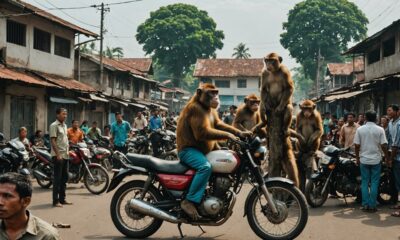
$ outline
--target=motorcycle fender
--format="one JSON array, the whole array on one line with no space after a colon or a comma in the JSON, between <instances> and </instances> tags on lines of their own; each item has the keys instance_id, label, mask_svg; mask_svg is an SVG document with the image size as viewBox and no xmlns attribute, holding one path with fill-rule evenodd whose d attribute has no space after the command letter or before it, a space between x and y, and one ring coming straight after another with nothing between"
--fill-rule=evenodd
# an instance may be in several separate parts
<instances>
[{"instance_id":1,"label":"motorcycle fender","mask_svg":"<svg viewBox=\"0 0 400 240\"><path fill-rule=\"evenodd\" d=\"M290 185L294 185L294 182L288 179L280 177L272 177L268 178L268 176L265 176L264 179L265 184L272 182L282 182L286 183ZM246 199L244 207L245 207L244 213L244 217L243 215L244 218L247 214L246 210L247 208L246 206L248 205L249 199L251 195L254 191L260 191L256 189L259 187L257 186L255 186L249 193Z\"/></svg>"},{"instance_id":2,"label":"motorcycle fender","mask_svg":"<svg viewBox=\"0 0 400 240\"><path fill-rule=\"evenodd\" d=\"M90 167L102 167L101 164L95 163L91 163L87 165Z\"/></svg>"},{"instance_id":3,"label":"motorcycle fender","mask_svg":"<svg viewBox=\"0 0 400 240\"><path fill-rule=\"evenodd\" d=\"M145 175L147 174L147 170L145 169L144 168L131 166L130 168L126 168L122 169L119 171L114 173L114 175L107 190L107 193L115 189L122 181L125 177L136 174L140 174Z\"/></svg>"}]
</instances>

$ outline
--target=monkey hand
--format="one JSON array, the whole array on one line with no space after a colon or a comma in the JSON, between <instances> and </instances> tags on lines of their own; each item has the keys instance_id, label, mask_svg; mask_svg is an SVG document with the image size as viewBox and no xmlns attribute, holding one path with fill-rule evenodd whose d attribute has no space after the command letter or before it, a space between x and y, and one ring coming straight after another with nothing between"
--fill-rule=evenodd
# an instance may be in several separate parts
<instances>
[{"instance_id":1,"label":"monkey hand","mask_svg":"<svg viewBox=\"0 0 400 240\"><path fill-rule=\"evenodd\" d=\"M245 130L247 131L242 131L237 135L241 138L245 138L250 137L253 135L253 132L249 131Z\"/></svg>"},{"instance_id":2,"label":"monkey hand","mask_svg":"<svg viewBox=\"0 0 400 240\"><path fill-rule=\"evenodd\" d=\"M238 138L240 137L235 136L234 134L228 133L226 134L228 134L227 137L228 139L233 141L236 142L241 139Z\"/></svg>"},{"instance_id":3,"label":"monkey hand","mask_svg":"<svg viewBox=\"0 0 400 240\"><path fill-rule=\"evenodd\" d=\"M279 105L275 110L276 112L280 112L279 113L284 111L286 107L285 105Z\"/></svg>"}]
</instances>

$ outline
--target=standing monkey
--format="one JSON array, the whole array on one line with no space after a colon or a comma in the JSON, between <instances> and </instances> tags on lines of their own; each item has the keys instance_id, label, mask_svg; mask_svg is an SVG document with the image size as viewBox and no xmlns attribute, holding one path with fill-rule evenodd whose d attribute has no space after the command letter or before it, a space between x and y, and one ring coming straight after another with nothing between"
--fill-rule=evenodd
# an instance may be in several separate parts
<instances>
[{"instance_id":1,"label":"standing monkey","mask_svg":"<svg viewBox=\"0 0 400 240\"><path fill-rule=\"evenodd\" d=\"M291 123L293 109L291 100L294 89L294 84L289 71L286 66L282 65L282 57L275 53L269 53L264 59L264 67L261 74L261 107L260 111L262 122L263 124L267 123L268 128L269 148L270 152L269 161L269 173L271 177L278 177L282 175L282 170L284 170L290 179L298 186L299 186L297 165L294 156L289 136L289 127Z\"/></svg>"},{"instance_id":2,"label":"standing monkey","mask_svg":"<svg viewBox=\"0 0 400 240\"><path fill-rule=\"evenodd\" d=\"M319 148L320 143L323 132L322 118L319 112L315 110L316 106L311 100L305 100L300 106L301 111L298 114L296 118L297 119L296 126L296 131L299 135L298 140L299 155L300 171L300 185L302 190L304 190L306 179L310 177L312 173L316 168L316 164L314 158L315 153Z\"/></svg>"}]
</instances>

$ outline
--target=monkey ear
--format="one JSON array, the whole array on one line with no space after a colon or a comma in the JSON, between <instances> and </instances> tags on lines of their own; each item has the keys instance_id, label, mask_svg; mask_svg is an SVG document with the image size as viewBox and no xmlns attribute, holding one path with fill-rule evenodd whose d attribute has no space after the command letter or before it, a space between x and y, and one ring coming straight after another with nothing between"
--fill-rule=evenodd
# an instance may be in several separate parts
<instances>
[{"instance_id":1,"label":"monkey ear","mask_svg":"<svg viewBox=\"0 0 400 240\"><path fill-rule=\"evenodd\" d=\"M199 88L196 90L196 93L199 97L201 95L202 91L203 90Z\"/></svg>"},{"instance_id":2,"label":"monkey ear","mask_svg":"<svg viewBox=\"0 0 400 240\"><path fill-rule=\"evenodd\" d=\"M280 55L279 58L279 62L282 63L283 59Z\"/></svg>"},{"instance_id":3,"label":"monkey ear","mask_svg":"<svg viewBox=\"0 0 400 240\"><path fill-rule=\"evenodd\" d=\"M248 99L246 98L244 98L244 103L247 103Z\"/></svg>"}]
</instances>

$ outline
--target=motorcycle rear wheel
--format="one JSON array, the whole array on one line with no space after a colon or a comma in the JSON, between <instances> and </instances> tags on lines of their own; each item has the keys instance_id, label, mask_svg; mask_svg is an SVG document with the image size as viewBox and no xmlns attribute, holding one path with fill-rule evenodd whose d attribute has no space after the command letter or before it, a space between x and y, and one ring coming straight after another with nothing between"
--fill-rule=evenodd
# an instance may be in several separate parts
<instances>
[{"instance_id":1,"label":"motorcycle rear wheel","mask_svg":"<svg viewBox=\"0 0 400 240\"><path fill-rule=\"evenodd\" d=\"M130 181L121 186L114 194L111 201L110 209L112 220L116 228L123 234L129 238L136 238L141 239L146 238L154 234L161 226L164 221L157 219L137 213L131 210L127 205L128 201L123 199L128 195L133 192L133 196L127 197L129 201L129 199L134 198L138 198L143 190L145 182L138 180L133 180L135 181ZM158 191L154 186L150 186L146 195L144 199L148 202L156 201L155 202L159 201L163 198ZM137 228L137 224L133 224L134 221L138 222L143 219L143 222L145 218L149 218L150 224L141 229L135 229L135 225ZM130 226L123 218L122 214L126 214L129 221L132 221Z\"/></svg>"},{"instance_id":2,"label":"motorcycle rear wheel","mask_svg":"<svg viewBox=\"0 0 400 240\"><path fill-rule=\"evenodd\" d=\"M98 195L104 193L107 189L110 181L109 176L107 172L108 171L103 168L105 167L97 166L88 166L90 172L95 179L93 181L88 172L85 173L84 178L84 184L88 191L94 194ZM100 184L104 185L99 189L95 189L94 186L101 180Z\"/></svg>"},{"instance_id":3,"label":"motorcycle rear wheel","mask_svg":"<svg viewBox=\"0 0 400 240\"><path fill-rule=\"evenodd\" d=\"M253 191L249 197L246 207L247 218L250 226L257 236L262 239L277 240L295 239L304 229L308 220L308 207L304 196L298 188L290 184L282 182L268 182L266 184L268 191L272 193L278 211L278 215L274 215L269 207L263 194L260 194L259 191ZM289 219L293 219L293 216L297 218L293 227L289 227L286 233L278 233L276 232L283 229L282 224L290 224ZM295 213L297 216L291 214L293 210ZM272 227L268 231L268 224ZM262 208L257 210L258 207ZM258 218L260 215L261 219Z\"/></svg>"},{"instance_id":4,"label":"motorcycle rear wheel","mask_svg":"<svg viewBox=\"0 0 400 240\"><path fill-rule=\"evenodd\" d=\"M41 188L48 189L52 186L53 183L51 179L47 180L36 177L37 182ZM49 169L46 169L46 165L45 165L42 163L40 163L37 168L39 171L44 172L50 176L52 176L52 172L51 174L52 169L49 166Z\"/></svg>"},{"instance_id":5,"label":"motorcycle rear wheel","mask_svg":"<svg viewBox=\"0 0 400 240\"><path fill-rule=\"evenodd\" d=\"M325 191L325 195L324 193L323 196L321 192L323 187L324 182L320 181L309 181L306 183L305 192L305 196L309 205L314 208L321 207L326 201L328 197L328 190Z\"/></svg>"}]
</instances>

